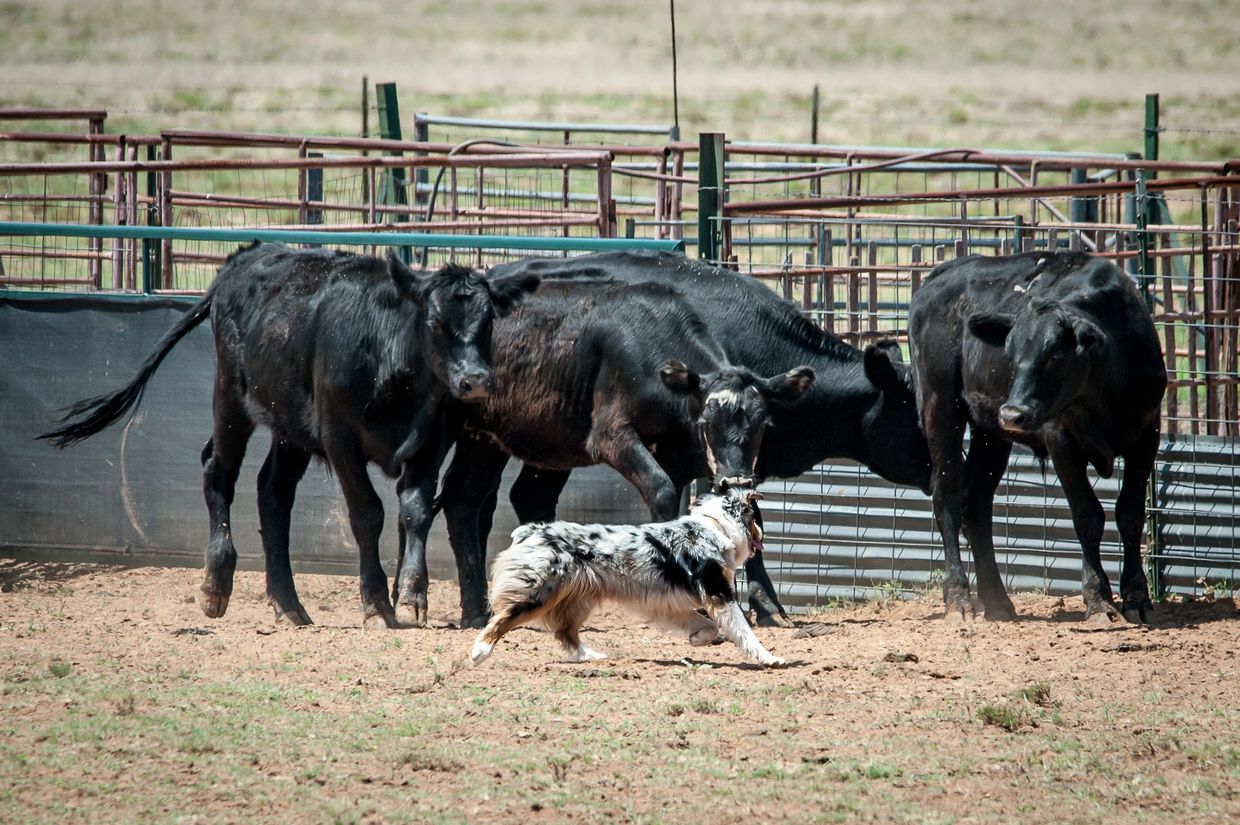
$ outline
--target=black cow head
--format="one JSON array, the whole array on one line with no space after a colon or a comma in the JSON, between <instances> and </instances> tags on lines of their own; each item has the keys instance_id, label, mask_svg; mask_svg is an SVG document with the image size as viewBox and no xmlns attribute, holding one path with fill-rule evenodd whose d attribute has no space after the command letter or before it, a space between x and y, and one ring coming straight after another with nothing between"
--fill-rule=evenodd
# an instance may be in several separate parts
<instances>
[{"instance_id":1,"label":"black cow head","mask_svg":"<svg viewBox=\"0 0 1240 825\"><path fill-rule=\"evenodd\" d=\"M421 339L425 360L455 398L470 402L482 401L493 389L494 380L490 367L492 323L495 317L507 315L523 297L538 287L539 275L520 273L491 279L465 267L450 263L431 275L414 273L390 250L388 257L389 271L399 290L417 303L421 310L423 325Z\"/></svg>"},{"instance_id":2,"label":"black cow head","mask_svg":"<svg viewBox=\"0 0 1240 825\"><path fill-rule=\"evenodd\" d=\"M790 406L800 399L814 382L815 374L813 368L802 366L768 379L757 376L747 369L731 367L701 376L677 360L668 360L662 366L660 372L664 385L675 394L693 398L694 429L703 448L716 487L726 479L751 483L764 431L769 421L769 406Z\"/></svg>"},{"instance_id":3,"label":"black cow head","mask_svg":"<svg viewBox=\"0 0 1240 825\"><path fill-rule=\"evenodd\" d=\"M1018 433L1034 432L1059 415L1089 387L1092 360L1104 343L1106 334L1076 308L1056 301L1036 298L1030 302L1027 310L1015 316L997 313L977 313L968 317L969 332L987 344L1003 347L1013 369L1013 379L1007 400L999 409L1000 424L1006 430Z\"/></svg>"},{"instance_id":4,"label":"black cow head","mask_svg":"<svg viewBox=\"0 0 1240 825\"><path fill-rule=\"evenodd\" d=\"M904 362L899 345L892 339L884 339L866 346L863 355L864 374L877 391L876 399L866 411L862 420L862 437L865 447L865 464L874 472L893 483L917 487L929 494L931 463L928 445L920 425L916 400L909 368Z\"/></svg>"}]
</instances>

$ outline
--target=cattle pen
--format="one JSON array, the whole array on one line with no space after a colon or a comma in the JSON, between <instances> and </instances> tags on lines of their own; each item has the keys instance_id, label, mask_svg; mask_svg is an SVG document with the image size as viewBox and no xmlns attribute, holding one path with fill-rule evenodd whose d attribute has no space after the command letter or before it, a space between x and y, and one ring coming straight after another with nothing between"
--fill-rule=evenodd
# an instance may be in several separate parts
<instances>
[{"instance_id":1,"label":"cattle pen","mask_svg":"<svg viewBox=\"0 0 1240 825\"><path fill-rule=\"evenodd\" d=\"M0 120L52 122L59 131L0 132L0 280L6 351L17 359L4 374L4 396L20 400L23 423L6 427L5 477L23 480L0 494L6 552L43 554L59 549L99 557L192 559L196 554L197 477L190 445L208 430L186 405L205 411L209 361L201 345L162 402L156 387L152 411L99 450L121 451L124 461L91 481L80 474L103 456L49 456L29 440L58 406L125 376L185 297L201 292L226 254L244 237L373 248L395 244L407 259L430 265L452 257L483 266L528 254L561 254L613 245L666 244L762 279L826 330L857 346L888 336L906 343L907 302L936 263L966 254L1071 249L1109 257L1131 274L1145 297L1162 339L1171 384L1163 408L1164 441L1149 492L1148 566L1159 593L1193 595L1240 579L1240 508L1235 499L1240 460L1240 178L1233 163L1160 161L1125 155L756 143L709 135L688 143L664 127L466 120L417 114L414 141L178 130L147 136L107 134L106 112L3 110ZM827 462L803 477L767 483L768 565L785 604L803 610L832 599L924 590L935 583L942 555L928 499L917 490L896 488L849 462ZM1061 594L1079 589L1079 549L1053 473L1018 451L996 500L996 540L1007 586ZM630 491L603 470L589 473L567 511L577 518L632 519L641 511ZM339 514L329 506L333 482L325 477L306 519L322 537L306 558L327 570L341 564ZM86 521L66 524L55 507L70 479ZM1095 485L1104 503L1113 502L1119 481L1102 479ZM504 510L490 548L499 548L514 517ZM1116 566L1119 539L1107 531L1103 559ZM122 347L110 337L116 328L138 333Z\"/></svg>"}]
</instances>

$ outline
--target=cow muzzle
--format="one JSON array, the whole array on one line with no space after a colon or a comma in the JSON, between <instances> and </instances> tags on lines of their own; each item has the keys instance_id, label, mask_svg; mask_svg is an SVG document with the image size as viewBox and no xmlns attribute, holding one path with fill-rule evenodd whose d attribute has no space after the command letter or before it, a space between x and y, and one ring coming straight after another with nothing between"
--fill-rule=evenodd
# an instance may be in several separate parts
<instances>
[{"instance_id":1,"label":"cow muzzle","mask_svg":"<svg viewBox=\"0 0 1240 825\"><path fill-rule=\"evenodd\" d=\"M1006 431L1018 433L1028 433L1038 428L1033 411L1026 407L1009 404L1004 404L999 411L1000 426Z\"/></svg>"},{"instance_id":2,"label":"cow muzzle","mask_svg":"<svg viewBox=\"0 0 1240 825\"><path fill-rule=\"evenodd\" d=\"M453 395L461 401L476 402L486 399L494 390L494 378L490 372L472 372L459 376L452 388Z\"/></svg>"},{"instance_id":3,"label":"cow muzzle","mask_svg":"<svg viewBox=\"0 0 1240 825\"><path fill-rule=\"evenodd\" d=\"M734 474L728 475L721 473L715 476L713 483L712 492L720 492L726 489L733 488L743 488L756 489L757 483L754 475L740 474Z\"/></svg>"}]
</instances>

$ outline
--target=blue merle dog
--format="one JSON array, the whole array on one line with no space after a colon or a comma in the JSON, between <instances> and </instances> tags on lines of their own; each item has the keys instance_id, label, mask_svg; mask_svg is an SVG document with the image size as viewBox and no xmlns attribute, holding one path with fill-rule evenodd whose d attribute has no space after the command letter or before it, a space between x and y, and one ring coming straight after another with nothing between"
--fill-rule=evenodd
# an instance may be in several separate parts
<instances>
[{"instance_id":1,"label":"blue merle dog","mask_svg":"<svg viewBox=\"0 0 1240 825\"><path fill-rule=\"evenodd\" d=\"M471 657L475 665L488 658L499 639L515 628L540 620L554 633L573 662L601 659L606 655L583 645L578 632L592 611L605 600L628 605L659 627L686 633L693 646L711 644L720 632L739 647L748 659L768 667L785 663L766 650L755 636L738 605L733 574L753 555L753 543L761 540L762 532L755 520L756 491L726 487L722 493L701 495L686 515L674 521L642 525L583 525L565 522L523 525L512 532L513 543L495 559L489 600L493 617L474 642Z\"/></svg>"}]
</instances>

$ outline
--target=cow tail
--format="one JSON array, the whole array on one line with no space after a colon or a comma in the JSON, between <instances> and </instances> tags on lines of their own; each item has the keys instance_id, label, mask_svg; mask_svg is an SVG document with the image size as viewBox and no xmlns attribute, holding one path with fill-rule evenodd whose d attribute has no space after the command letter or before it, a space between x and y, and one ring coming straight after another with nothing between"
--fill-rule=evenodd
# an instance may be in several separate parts
<instances>
[{"instance_id":1,"label":"cow tail","mask_svg":"<svg viewBox=\"0 0 1240 825\"><path fill-rule=\"evenodd\" d=\"M113 392L80 401L60 410L62 414L57 420L64 425L37 436L60 448L68 447L101 431L135 408L142 399L146 385L170 351L191 331L209 316L214 290L210 289L205 296L166 333L132 379L126 385Z\"/></svg>"}]
</instances>

